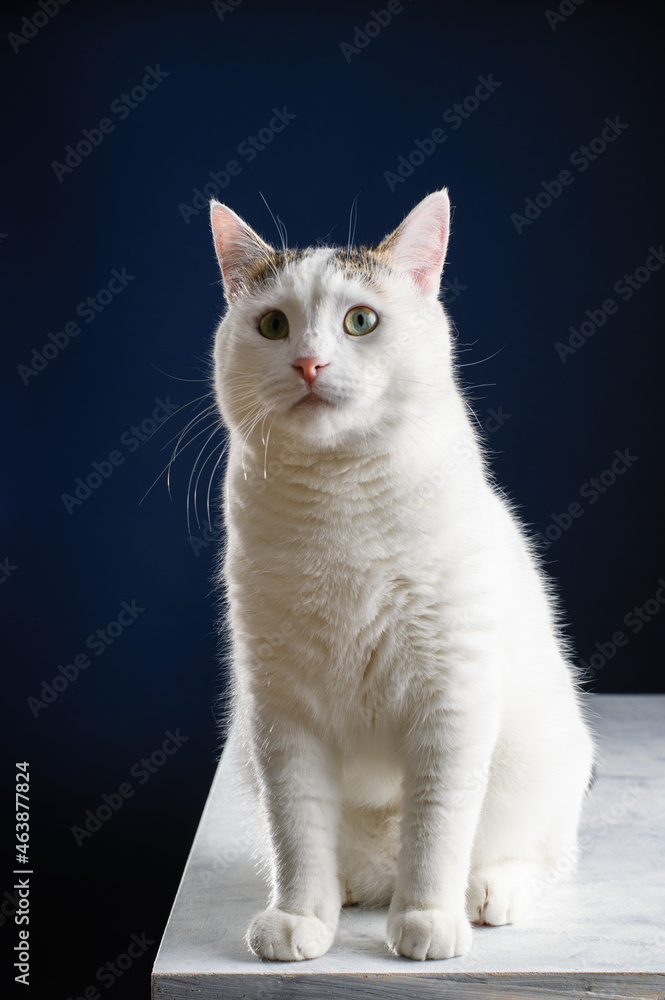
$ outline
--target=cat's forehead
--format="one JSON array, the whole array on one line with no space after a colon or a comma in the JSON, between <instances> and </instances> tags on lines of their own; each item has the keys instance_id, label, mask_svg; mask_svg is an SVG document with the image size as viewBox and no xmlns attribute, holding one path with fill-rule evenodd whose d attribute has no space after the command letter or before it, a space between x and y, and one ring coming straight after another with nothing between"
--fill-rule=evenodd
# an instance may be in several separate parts
<instances>
[{"instance_id":1,"label":"cat's forehead","mask_svg":"<svg viewBox=\"0 0 665 1000\"><path fill-rule=\"evenodd\" d=\"M381 277L389 271L389 263L386 255L375 249L360 247L311 247L300 250L296 249L273 250L258 262L248 277L247 286L248 291L266 290L270 286L278 285L295 294L303 294L317 287L341 287L346 280L377 288Z\"/></svg>"}]
</instances>

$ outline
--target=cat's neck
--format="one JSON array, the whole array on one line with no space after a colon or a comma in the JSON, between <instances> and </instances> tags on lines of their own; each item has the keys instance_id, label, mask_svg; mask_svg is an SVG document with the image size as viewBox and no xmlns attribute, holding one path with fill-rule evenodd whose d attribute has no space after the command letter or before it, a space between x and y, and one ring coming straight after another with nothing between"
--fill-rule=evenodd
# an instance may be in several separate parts
<instances>
[{"instance_id":1,"label":"cat's neck","mask_svg":"<svg viewBox=\"0 0 665 1000\"><path fill-rule=\"evenodd\" d=\"M281 433L273 428L268 433L257 430L238 447L236 452L244 470L261 474L266 481L276 472L301 473L317 479L324 479L333 474L359 475L361 479L363 469L389 463L394 450L390 446L390 439L383 435L375 433L364 436L354 435L339 443L327 447L320 444L311 445L292 435Z\"/></svg>"},{"instance_id":2,"label":"cat's neck","mask_svg":"<svg viewBox=\"0 0 665 1000\"><path fill-rule=\"evenodd\" d=\"M400 491L408 492L431 480L437 482L441 477L440 470L454 470L457 476L476 478L483 475L481 449L463 405L456 398L452 407L446 408L446 413L410 414L408 419L395 420L390 426L376 427L350 435L333 446L309 445L300 438L273 427L268 430L258 427L241 443L237 441L231 450L234 463L244 479L264 483L267 489L276 482L299 484L324 494L342 492L346 489L381 490L387 478L400 482Z\"/></svg>"}]
</instances>

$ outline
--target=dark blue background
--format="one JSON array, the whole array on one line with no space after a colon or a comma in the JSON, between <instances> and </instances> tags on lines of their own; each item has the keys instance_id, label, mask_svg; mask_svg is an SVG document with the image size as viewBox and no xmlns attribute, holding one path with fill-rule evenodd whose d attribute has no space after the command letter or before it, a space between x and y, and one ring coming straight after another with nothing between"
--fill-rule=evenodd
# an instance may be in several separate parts
<instances>
[{"instance_id":1,"label":"dark blue background","mask_svg":"<svg viewBox=\"0 0 665 1000\"><path fill-rule=\"evenodd\" d=\"M2 784L10 801L14 760L30 760L32 777L32 981L48 983L48 996L77 997L96 980L97 970L125 950L133 933L159 941L213 773L220 745L215 719L224 682L219 666L214 543L194 551L187 527L188 480L204 434L173 462L170 497L163 476L176 436L202 408L211 338L224 303L204 210L184 221L180 208L232 158L243 167L219 195L273 242L278 235L259 192L286 224L290 243L346 242L351 205L357 196L357 242L377 241L428 191L447 185L455 207L447 277L461 292L447 294L480 423L501 412L504 423L486 428L497 476L536 532L555 534L552 517L579 501L583 514L546 549L579 658L595 663L589 687L604 692L662 691L662 614L633 634L623 617L655 596L665 569L662 547L662 269L625 303L611 289L665 240L662 199L661 44L656 4L585 2L552 30L542 3L410 3L360 52L341 51L370 16L371 3L242 3L221 18L211 2L83 4L73 0L15 52L7 36L40 9L35 2L7 8L1 42L7 172L0 221L4 290L2 390L2 552L12 570L0 586L4 670L13 720ZM135 277L27 386L18 369L76 314L77 304L107 286L114 268ZM86 639L133 600L144 610L59 696L34 714L28 702L86 647ZM519 234L510 217L567 167L575 180ZM611 296L620 306L564 364L554 347ZM59 182L51 165L106 116L116 128ZM136 793L79 847L71 831L126 781ZM629 126L582 174L569 164L570 154L600 134L607 116ZM61 499L116 449L126 460L70 514ZM385 175L438 127L449 137L391 191ZM442 120L443 112L474 92L479 75L502 84L456 130ZM617 449L638 457L594 505L579 497L584 484L610 467ZM149 65L169 74L123 121L109 109L116 98L140 84ZM237 152L242 140L268 126L276 107L296 116L251 162ZM151 417L158 398L183 407L132 452L123 434ZM147 996L153 945L112 987L120 997ZM188 738L144 784L131 768L160 748L168 729ZM4 895L1 933L14 945L10 896ZM198 495L199 528L191 502L192 534L200 541L206 504ZM11 889L11 840L5 853L5 887ZM614 652L607 643L620 629L627 644ZM200 459L218 454L217 436ZM198 485L206 493L210 459Z\"/></svg>"}]
</instances>

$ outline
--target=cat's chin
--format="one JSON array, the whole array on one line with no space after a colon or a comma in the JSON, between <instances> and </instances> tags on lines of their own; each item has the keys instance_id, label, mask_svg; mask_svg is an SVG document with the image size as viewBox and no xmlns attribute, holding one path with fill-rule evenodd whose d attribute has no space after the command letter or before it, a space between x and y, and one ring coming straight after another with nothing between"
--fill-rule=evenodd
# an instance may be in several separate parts
<instances>
[{"instance_id":1,"label":"cat's chin","mask_svg":"<svg viewBox=\"0 0 665 1000\"><path fill-rule=\"evenodd\" d=\"M306 427L312 426L320 428L327 427L335 424L336 420L343 419L342 414L346 408L346 399L328 395L322 391L310 391L290 405L288 415L299 425Z\"/></svg>"},{"instance_id":2,"label":"cat's chin","mask_svg":"<svg viewBox=\"0 0 665 1000\"><path fill-rule=\"evenodd\" d=\"M329 436L339 424L340 412L338 405L332 401L316 396L308 396L293 404L285 415L287 425L298 433L309 439Z\"/></svg>"},{"instance_id":3,"label":"cat's chin","mask_svg":"<svg viewBox=\"0 0 665 1000\"><path fill-rule=\"evenodd\" d=\"M358 430L358 415L346 399L330 399L318 394L309 394L290 406L281 419L282 428L292 437L305 443L310 447L317 445L326 449L333 448L346 442L349 436Z\"/></svg>"}]
</instances>

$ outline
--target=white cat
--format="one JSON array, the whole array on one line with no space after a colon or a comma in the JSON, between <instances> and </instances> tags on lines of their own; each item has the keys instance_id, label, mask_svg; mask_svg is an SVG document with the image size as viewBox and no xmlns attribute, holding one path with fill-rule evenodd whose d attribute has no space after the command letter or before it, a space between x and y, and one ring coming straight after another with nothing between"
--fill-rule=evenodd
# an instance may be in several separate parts
<instances>
[{"instance_id":1,"label":"white cat","mask_svg":"<svg viewBox=\"0 0 665 1000\"><path fill-rule=\"evenodd\" d=\"M549 586L513 513L488 474L466 402L456 382L449 324L437 297L449 231L449 199L444 189L428 196L375 248L272 249L228 207L212 202L212 229L229 307L217 331L214 351L216 395L230 437L225 508L228 539L224 569L233 647L235 719L251 760L269 825L273 890L269 908L253 919L246 940L257 956L292 961L321 956L333 943L341 904L389 904L388 943L393 952L416 959L442 959L467 953L472 939L471 923L511 923L552 864L575 853L579 811L590 776L593 749L570 664L559 636Z\"/></svg>"}]
</instances>

